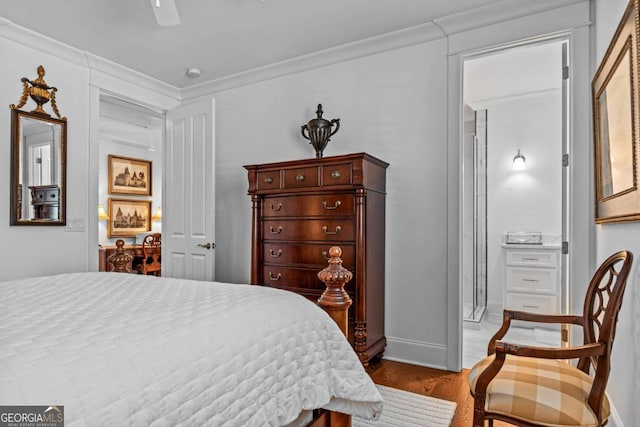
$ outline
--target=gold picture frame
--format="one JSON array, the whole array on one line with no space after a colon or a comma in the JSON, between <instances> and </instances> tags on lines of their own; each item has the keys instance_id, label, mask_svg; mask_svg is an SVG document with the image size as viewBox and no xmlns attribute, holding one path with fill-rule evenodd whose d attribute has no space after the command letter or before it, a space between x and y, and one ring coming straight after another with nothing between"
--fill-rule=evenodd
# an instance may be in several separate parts
<instances>
[{"instance_id":1,"label":"gold picture frame","mask_svg":"<svg viewBox=\"0 0 640 427\"><path fill-rule=\"evenodd\" d=\"M638 0L630 0L616 31L592 82L595 183L595 223L604 223L634 221L640 220L640 191L638 191L638 163L640 131L638 81L638 42L640 31L638 27Z\"/></svg>"},{"instance_id":2,"label":"gold picture frame","mask_svg":"<svg viewBox=\"0 0 640 427\"><path fill-rule=\"evenodd\" d=\"M114 198L108 198L108 208L109 222L107 234L109 238L116 237L134 237L138 233L151 231L151 200L122 199Z\"/></svg>"},{"instance_id":3,"label":"gold picture frame","mask_svg":"<svg viewBox=\"0 0 640 427\"><path fill-rule=\"evenodd\" d=\"M108 193L112 194L145 196L152 196L152 161L127 157L112 155L108 155Z\"/></svg>"}]
</instances>

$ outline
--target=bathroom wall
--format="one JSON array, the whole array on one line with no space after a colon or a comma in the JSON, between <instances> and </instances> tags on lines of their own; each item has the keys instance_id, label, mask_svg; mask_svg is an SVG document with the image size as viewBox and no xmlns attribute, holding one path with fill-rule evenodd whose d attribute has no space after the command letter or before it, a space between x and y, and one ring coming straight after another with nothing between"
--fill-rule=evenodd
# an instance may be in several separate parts
<instances>
[{"instance_id":1,"label":"bathroom wall","mask_svg":"<svg viewBox=\"0 0 640 427\"><path fill-rule=\"evenodd\" d=\"M551 236L561 236L561 190L562 186L561 165L562 146L561 133L561 92L556 90L522 96L499 103L489 109L488 130L489 137L488 176L488 296L489 314L499 316L502 311L504 279L504 255L502 250L503 236L509 231L535 231ZM526 171L513 171L513 158L519 148L526 159Z\"/></svg>"}]
</instances>

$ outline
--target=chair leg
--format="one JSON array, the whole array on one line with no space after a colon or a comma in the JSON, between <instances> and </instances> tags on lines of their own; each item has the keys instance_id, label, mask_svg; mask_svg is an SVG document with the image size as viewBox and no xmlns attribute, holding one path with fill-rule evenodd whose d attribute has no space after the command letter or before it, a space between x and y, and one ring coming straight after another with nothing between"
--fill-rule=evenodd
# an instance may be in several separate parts
<instances>
[{"instance_id":1,"label":"chair leg","mask_svg":"<svg viewBox=\"0 0 640 427\"><path fill-rule=\"evenodd\" d=\"M484 427L485 423L484 410L484 399L476 395L474 399L474 405L473 420L472 427ZM492 427L493 420L489 419L489 427Z\"/></svg>"}]
</instances>

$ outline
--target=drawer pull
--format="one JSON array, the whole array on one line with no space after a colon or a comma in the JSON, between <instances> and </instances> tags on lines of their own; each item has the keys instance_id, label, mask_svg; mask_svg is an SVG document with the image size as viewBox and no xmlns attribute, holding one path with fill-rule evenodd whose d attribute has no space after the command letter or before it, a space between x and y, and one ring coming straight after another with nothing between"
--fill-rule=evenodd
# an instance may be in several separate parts
<instances>
[{"instance_id":1,"label":"drawer pull","mask_svg":"<svg viewBox=\"0 0 640 427\"><path fill-rule=\"evenodd\" d=\"M272 249L270 249L270 256L274 258L277 258L281 256L283 251L280 248L277 252L277 253Z\"/></svg>"},{"instance_id":2,"label":"drawer pull","mask_svg":"<svg viewBox=\"0 0 640 427\"><path fill-rule=\"evenodd\" d=\"M332 257L328 256L328 252L326 251L322 251L322 255L325 260L330 260L331 258Z\"/></svg>"},{"instance_id":3,"label":"drawer pull","mask_svg":"<svg viewBox=\"0 0 640 427\"><path fill-rule=\"evenodd\" d=\"M282 275L281 273L278 273L275 277L272 272L269 272L268 277L269 275L269 279L273 281L277 281L281 279Z\"/></svg>"},{"instance_id":4,"label":"drawer pull","mask_svg":"<svg viewBox=\"0 0 640 427\"><path fill-rule=\"evenodd\" d=\"M522 281L525 282L529 282L536 283L540 281L537 279L531 279L523 278Z\"/></svg>"},{"instance_id":5,"label":"drawer pull","mask_svg":"<svg viewBox=\"0 0 640 427\"><path fill-rule=\"evenodd\" d=\"M273 182L273 178L269 177L268 177L264 179L264 182L267 184L272 184Z\"/></svg>"},{"instance_id":6,"label":"drawer pull","mask_svg":"<svg viewBox=\"0 0 640 427\"><path fill-rule=\"evenodd\" d=\"M336 235L340 232L341 228L340 226L336 226L335 231L332 232L328 231L328 227L327 226L323 226L322 229L325 234L330 235Z\"/></svg>"},{"instance_id":7,"label":"drawer pull","mask_svg":"<svg viewBox=\"0 0 640 427\"><path fill-rule=\"evenodd\" d=\"M334 210L338 208L341 204L341 201L336 201L334 205L335 206L329 206L328 203L329 202L323 201L322 205L325 210Z\"/></svg>"},{"instance_id":8,"label":"drawer pull","mask_svg":"<svg viewBox=\"0 0 640 427\"><path fill-rule=\"evenodd\" d=\"M301 182L305 180L305 176L302 174L300 174L296 176L296 180L299 182Z\"/></svg>"},{"instance_id":9,"label":"drawer pull","mask_svg":"<svg viewBox=\"0 0 640 427\"><path fill-rule=\"evenodd\" d=\"M277 207L272 204L270 205L270 209L273 211L280 211L282 207L282 203L278 203Z\"/></svg>"},{"instance_id":10,"label":"drawer pull","mask_svg":"<svg viewBox=\"0 0 640 427\"><path fill-rule=\"evenodd\" d=\"M535 305L531 305L523 304L522 307L524 308L539 309L540 307Z\"/></svg>"},{"instance_id":11,"label":"drawer pull","mask_svg":"<svg viewBox=\"0 0 640 427\"><path fill-rule=\"evenodd\" d=\"M341 174L340 171L339 171L335 170L337 171L333 171L331 172L331 176L333 179L337 179L340 178Z\"/></svg>"},{"instance_id":12,"label":"drawer pull","mask_svg":"<svg viewBox=\"0 0 640 427\"><path fill-rule=\"evenodd\" d=\"M538 262L539 260L539 258L533 258L527 257L523 257L522 259L523 261L527 261Z\"/></svg>"},{"instance_id":13,"label":"drawer pull","mask_svg":"<svg viewBox=\"0 0 640 427\"><path fill-rule=\"evenodd\" d=\"M278 226L275 230L273 226L270 226L270 233L273 234L280 234L282 230L282 226Z\"/></svg>"}]
</instances>

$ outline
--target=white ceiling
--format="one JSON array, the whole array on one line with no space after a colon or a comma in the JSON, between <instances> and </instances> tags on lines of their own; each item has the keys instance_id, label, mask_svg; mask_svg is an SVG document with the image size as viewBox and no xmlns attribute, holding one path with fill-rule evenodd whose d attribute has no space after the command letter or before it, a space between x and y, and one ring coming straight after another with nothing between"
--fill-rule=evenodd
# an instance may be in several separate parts
<instances>
[{"instance_id":1,"label":"white ceiling","mask_svg":"<svg viewBox=\"0 0 640 427\"><path fill-rule=\"evenodd\" d=\"M181 21L178 27L159 27L155 20L150 0L0 0L0 16L18 25L120 64L174 86L181 88L227 76L292 58L432 21L437 18L491 4L503 2L505 0L175 0ZM202 70L202 76L196 80L188 78L185 73L188 67L196 67Z\"/></svg>"}]
</instances>

